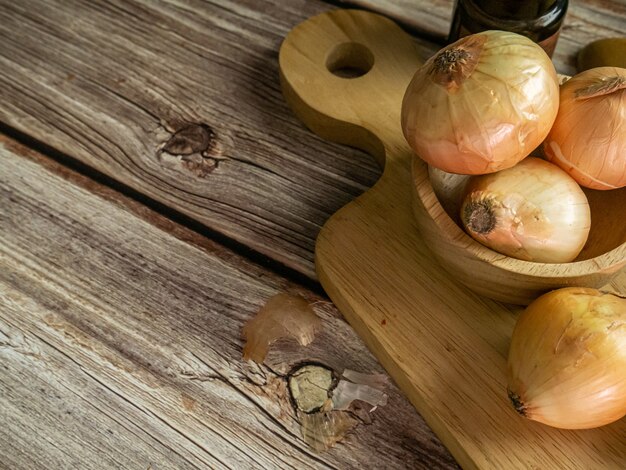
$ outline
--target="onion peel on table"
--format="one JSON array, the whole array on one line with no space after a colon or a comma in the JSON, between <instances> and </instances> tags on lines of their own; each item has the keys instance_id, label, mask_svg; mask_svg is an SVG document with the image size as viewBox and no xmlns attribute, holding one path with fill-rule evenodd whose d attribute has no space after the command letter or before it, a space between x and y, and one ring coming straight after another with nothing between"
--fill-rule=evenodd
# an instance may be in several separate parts
<instances>
[{"instance_id":1,"label":"onion peel on table","mask_svg":"<svg viewBox=\"0 0 626 470\"><path fill-rule=\"evenodd\" d=\"M322 327L321 319L316 315L311 306L304 298L284 293L280 293L270 298L254 317L245 324L242 335L246 342L243 351L243 360L249 359L261 364L264 360L272 343L283 338L294 338L301 346L306 346L312 342L316 334Z\"/></svg>"},{"instance_id":2,"label":"onion peel on table","mask_svg":"<svg viewBox=\"0 0 626 470\"><path fill-rule=\"evenodd\" d=\"M303 440L315 451L320 452L330 449L361 423L371 424L370 413L380 406L386 405L388 397L384 390L388 383L388 377L383 374L368 374L345 369L339 378L329 367L310 362L299 366L288 375L288 388L301 429ZM312 305L305 298L284 293L280 293L270 298L257 314L244 325L242 335L246 341L243 351L243 360L249 359L259 364L263 363L273 343L283 338L293 338L302 346L310 345L322 327L322 321L315 313ZM358 401L370 405L369 411L354 402Z\"/></svg>"}]
</instances>

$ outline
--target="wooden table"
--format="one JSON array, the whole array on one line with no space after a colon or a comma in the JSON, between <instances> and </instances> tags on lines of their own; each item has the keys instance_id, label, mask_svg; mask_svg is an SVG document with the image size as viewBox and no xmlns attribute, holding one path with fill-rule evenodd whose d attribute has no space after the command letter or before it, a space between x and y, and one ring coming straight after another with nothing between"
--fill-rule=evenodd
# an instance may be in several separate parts
<instances>
[{"instance_id":1,"label":"wooden table","mask_svg":"<svg viewBox=\"0 0 626 470\"><path fill-rule=\"evenodd\" d=\"M373 184L380 173L371 158L358 151L321 141L304 128L285 105L278 83L277 54L283 36L300 21L332 8L354 5L388 14L416 34L416 42L426 58L442 45L450 19L453 0L359 0L354 2L218 0L11 1L0 1L0 252L0 467L13 469L94 468L456 468L456 462L394 385L388 387L389 402L370 414L360 414L358 426L331 450L316 454L303 441L286 384L289 371L302 362L319 362L339 372L347 368L366 373L384 372L316 283L313 262L313 242L322 224L335 211ZM324 328L306 349L289 340L277 343L263 365L242 360L241 328L272 295L283 292L300 295L313 304ZM560 73L573 73L577 49L594 39L620 35L626 30L626 0L573 1L554 60Z\"/></svg>"}]
</instances>

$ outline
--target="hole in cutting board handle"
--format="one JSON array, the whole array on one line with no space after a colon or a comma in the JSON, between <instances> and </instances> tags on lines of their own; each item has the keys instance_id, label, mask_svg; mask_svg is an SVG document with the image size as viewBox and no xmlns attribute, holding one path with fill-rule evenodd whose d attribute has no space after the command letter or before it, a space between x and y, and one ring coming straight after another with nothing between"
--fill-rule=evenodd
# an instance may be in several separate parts
<instances>
[{"instance_id":1,"label":"hole in cutting board handle","mask_svg":"<svg viewBox=\"0 0 626 470\"><path fill-rule=\"evenodd\" d=\"M338 45L333 48L329 54L326 61L326 66L329 71L338 77L350 79L359 77L368 73L374 65L374 56L370 49L360 43L352 42L347 42Z\"/></svg>"}]
</instances>

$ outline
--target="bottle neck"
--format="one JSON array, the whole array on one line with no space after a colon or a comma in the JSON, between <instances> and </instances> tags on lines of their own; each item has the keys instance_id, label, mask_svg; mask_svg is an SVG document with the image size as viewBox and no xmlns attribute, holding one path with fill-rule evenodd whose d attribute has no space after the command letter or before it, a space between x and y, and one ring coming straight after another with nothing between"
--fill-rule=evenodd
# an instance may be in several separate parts
<instances>
[{"instance_id":1,"label":"bottle neck","mask_svg":"<svg viewBox=\"0 0 626 470\"><path fill-rule=\"evenodd\" d=\"M549 14L551 10L558 9L557 0L536 0L514 1L480 0L473 0L468 3L474 3L476 7L489 16L496 18L507 20L534 20Z\"/></svg>"},{"instance_id":2,"label":"bottle neck","mask_svg":"<svg viewBox=\"0 0 626 470\"><path fill-rule=\"evenodd\" d=\"M568 0L550 0L540 1L536 0L522 1L470 0L460 0L457 7L461 7L469 18L479 24L481 29L497 29L515 32L530 36L541 36L545 34L550 34L559 28L567 10Z\"/></svg>"},{"instance_id":3,"label":"bottle neck","mask_svg":"<svg viewBox=\"0 0 626 470\"><path fill-rule=\"evenodd\" d=\"M559 32L567 11L568 0L528 0L524 1L514 0L505 1L487 0L457 0L448 42L453 42L466 35L488 30L502 30L517 33L525 36L542 46L550 56L553 52Z\"/></svg>"}]
</instances>

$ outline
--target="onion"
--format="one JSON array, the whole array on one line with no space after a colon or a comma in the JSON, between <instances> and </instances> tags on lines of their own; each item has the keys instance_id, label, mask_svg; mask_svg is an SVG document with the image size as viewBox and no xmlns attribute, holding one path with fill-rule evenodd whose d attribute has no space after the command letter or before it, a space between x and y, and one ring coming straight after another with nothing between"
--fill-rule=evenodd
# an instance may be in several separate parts
<instances>
[{"instance_id":1,"label":"onion","mask_svg":"<svg viewBox=\"0 0 626 470\"><path fill-rule=\"evenodd\" d=\"M564 288L543 295L530 304L520 317L513 332L508 360L508 393L515 408L522 416L556 427L570 429L583 429L597 427L616 421L626 415L626 298L589 288Z\"/></svg>"},{"instance_id":2,"label":"onion","mask_svg":"<svg viewBox=\"0 0 626 470\"><path fill-rule=\"evenodd\" d=\"M614 67L599 67L582 72L569 80L560 89L560 108L552 129L544 144L544 150L548 159L563 168L581 185L589 188L605 190L618 188L626 186L626 69Z\"/></svg>"},{"instance_id":3,"label":"onion","mask_svg":"<svg viewBox=\"0 0 626 470\"><path fill-rule=\"evenodd\" d=\"M512 167L540 145L548 133L557 114L559 102L558 80L554 66L542 48L524 36L502 31L487 31L465 37L443 49L424 64L415 74L405 93L402 106L402 126L405 138L416 154L432 166L450 173L465 174L485 174Z\"/></svg>"},{"instance_id":4,"label":"onion","mask_svg":"<svg viewBox=\"0 0 626 470\"><path fill-rule=\"evenodd\" d=\"M530 156L512 168L488 175L470 177L464 192L465 196L461 205L460 216L464 228L474 239L500 253L523 260L550 263L571 262L581 251L588 237L590 226L590 208L586 197L579 185L566 173L553 164Z\"/></svg>"}]
</instances>

